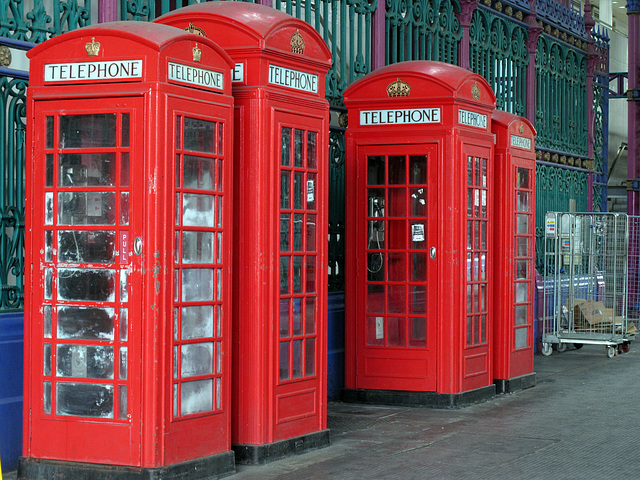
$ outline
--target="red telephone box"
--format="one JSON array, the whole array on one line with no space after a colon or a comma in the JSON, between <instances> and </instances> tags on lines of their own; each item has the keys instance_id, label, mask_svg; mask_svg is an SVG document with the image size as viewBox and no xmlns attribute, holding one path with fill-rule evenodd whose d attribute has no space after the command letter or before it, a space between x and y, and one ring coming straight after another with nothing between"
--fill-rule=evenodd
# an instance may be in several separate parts
<instances>
[{"instance_id":1,"label":"red telephone box","mask_svg":"<svg viewBox=\"0 0 640 480\"><path fill-rule=\"evenodd\" d=\"M534 339L533 321L534 317L535 207L535 191L536 163L534 138L535 130L527 119L505 112L495 110L492 117L492 131L496 137L495 156L495 219L500 228L494 237L494 282L495 291L493 335L494 354L493 373L495 386L499 393L506 393L536 385L533 369Z\"/></svg>"},{"instance_id":2,"label":"red telephone box","mask_svg":"<svg viewBox=\"0 0 640 480\"><path fill-rule=\"evenodd\" d=\"M230 449L230 364L232 169L232 134L231 59L213 42L165 26L139 22L122 22L81 29L54 38L30 50L31 71L28 95L28 138L26 263L25 394L24 453L20 468L22 477L92 478L103 468L125 472L133 477L188 475L192 478L234 472L233 453Z\"/></svg>"},{"instance_id":3,"label":"red telephone box","mask_svg":"<svg viewBox=\"0 0 640 480\"><path fill-rule=\"evenodd\" d=\"M390 65L365 76L347 89L343 97L348 110L346 182L346 291L354 293L346 298L346 400L413 403L449 406L472 401L496 392L492 383L491 232L493 137L489 131L491 114L495 106L495 96L483 77L458 67L433 61L414 61Z\"/></svg>"},{"instance_id":4,"label":"red telephone box","mask_svg":"<svg viewBox=\"0 0 640 480\"><path fill-rule=\"evenodd\" d=\"M330 443L326 420L327 215L329 106L325 98L324 80L331 63L330 52L321 37L309 24L277 10L257 4L238 2L205 2L180 9L156 21L214 38L236 62L233 87L237 139L235 147L235 238L234 263L233 378L232 447L236 453L236 462L260 463Z\"/></svg>"}]
</instances>

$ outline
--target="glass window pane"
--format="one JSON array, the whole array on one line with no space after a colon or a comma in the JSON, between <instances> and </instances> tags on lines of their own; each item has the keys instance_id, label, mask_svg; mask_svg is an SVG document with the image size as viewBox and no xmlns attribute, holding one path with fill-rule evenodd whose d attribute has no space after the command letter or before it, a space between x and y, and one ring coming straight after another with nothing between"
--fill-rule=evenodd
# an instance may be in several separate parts
<instances>
[{"instance_id":1,"label":"glass window pane","mask_svg":"<svg viewBox=\"0 0 640 480\"><path fill-rule=\"evenodd\" d=\"M387 346L406 346L405 335L405 319L402 317L388 317L387 320Z\"/></svg>"},{"instance_id":2,"label":"glass window pane","mask_svg":"<svg viewBox=\"0 0 640 480\"><path fill-rule=\"evenodd\" d=\"M369 220L368 223L368 230L369 234L368 243L368 249L379 250L385 248L385 239L384 235L385 225L385 220Z\"/></svg>"},{"instance_id":3,"label":"glass window pane","mask_svg":"<svg viewBox=\"0 0 640 480\"><path fill-rule=\"evenodd\" d=\"M515 347L516 349L525 348L528 346L528 329L526 328L520 328L515 330Z\"/></svg>"},{"instance_id":4,"label":"glass window pane","mask_svg":"<svg viewBox=\"0 0 640 480\"><path fill-rule=\"evenodd\" d=\"M523 303L528 301L528 293L529 283L527 282L519 282L517 283L516 284L516 302L519 303Z\"/></svg>"},{"instance_id":5,"label":"glass window pane","mask_svg":"<svg viewBox=\"0 0 640 480\"><path fill-rule=\"evenodd\" d=\"M387 222L389 228L388 239L388 248L395 250L403 250L407 248L407 243L408 231L406 223L404 220L391 220Z\"/></svg>"},{"instance_id":6,"label":"glass window pane","mask_svg":"<svg viewBox=\"0 0 640 480\"><path fill-rule=\"evenodd\" d=\"M50 376L51 374L51 344L47 343L44 344L44 348L43 359L44 357L43 374L45 376Z\"/></svg>"},{"instance_id":7,"label":"glass window pane","mask_svg":"<svg viewBox=\"0 0 640 480\"><path fill-rule=\"evenodd\" d=\"M216 123L204 120L185 117L184 120L184 149L201 152L215 153L214 146L216 131Z\"/></svg>"},{"instance_id":8,"label":"glass window pane","mask_svg":"<svg viewBox=\"0 0 640 480\"><path fill-rule=\"evenodd\" d=\"M213 300L214 288L214 276L213 269L182 269L182 302L203 301L209 301Z\"/></svg>"},{"instance_id":9,"label":"glass window pane","mask_svg":"<svg viewBox=\"0 0 640 480\"><path fill-rule=\"evenodd\" d=\"M307 173L306 194L306 208L309 210L316 210L316 205L317 185L316 173Z\"/></svg>"},{"instance_id":10,"label":"glass window pane","mask_svg":"<svg viewBox=\"0 0 640 480\"><path fill-rule=\"evenodd\" d=\"M303 373L302 366L302 339L298 340L294 340L292 343L292 378L298 378L302 377Z\"/></svg>"},{"instance_id":11,"label":"glass window pane","mask_svg":"<svg viewBox=\"0 0 640 480\"><path fill-rule=\"evenodd\" d=\"M126 380L128 373L128 351L127 347L121 347L119 350L119 368L118 366L119 371L118 378L121 380Z\"/></svg>"},{"instance_id":12,"label":"glass window pane","mask_svg":"<svg viewBox=\"0 0 640 480\"><path fill-rule=\"evenodd\" d=\"M57 337L61 339L104 340L113 341L115 336L115 308L88 307L61 306L57 308Z\"/></svg>"},{"instance_id":13,"label":"glass window pane","mask_svg":"<svg viewBox=\"0 0 640 480\"><path fill-rule=\"evenodd\" d=\"M103 379L114 379L114 347L106 346L82 345L77 345L59 344L56 350L56 366L57 376L66 377Z\"/></svg>"},{"instance_id":14,"label":"glass window pane","mask_svg":"<svg viewBox=\"0 0 640 480\"><path fill-rule=\"evenodd\" d=\"M221 158L217 160L218 165L217 186L218 193L219 192L223 192L223 188L225 184L224 170L223 165L224 162L222 158Z\"/></svg>"},{"instance_id":15,"label":"glass window pane","mask_svg":"<svg viewBox=\"0 0 640 480\"><path fill-rule=\"evenodd\" d=\"M182 218L184 227L185 226L215 227L214 204L214 196L207 195L183 193L183 199Z\"/></svg>"},{"instance_id":16,"label":"glass window pane","mask_svg":"<svg viewBox=\"0 0 640 480\"><path fill-rule=\"evenodd\" d=\"M45 299L52 299L53 291L52 292L53 278L53 270L50 268L46 268L45 271L45 291L44 293Z\"/></svg>"},{"instance_id":17,"label":"glass window pane","mask_svg":"<svg viewBox=\"0 0 640 480\"><path fill-rule=\"evenodd\" d=\"M74 231L58 231L58 261L62 263L99 263L106 264L115 262L115 231Z\"/></svg>"},{"instance_id":18,"label":"glass window pane","mask_svg":"<svg viewBox=\"0 0 640 480\"><path fill-rule=\"evenodd\" d=\"M528 257L529 253L528 249L529 245L529 238L527 237L517 237L517 256L520 257Z\"/></svg>"},{"instance_id":19,"label":"glass window pane","mask_svg":"<svg viewBox=\"0 0 640 480\"><path fill-rule=\"evenodd\" d=\"M280 337L289 337L289 325L291 299L280 299Z\"/></svg>"},{"instance_id":20,"label":"glass window pane","mask_svg":"<svg viewBox=\"0 0 640 480\"><path fill-rule=\"evenodd\" d=\"M47 381L43 382L43 410L45 414L50 414L51 412L51 382Z\"/></svg>"},{"instance_id":21,"label":"glass window pane","mask_svg":"<svg viewBox=\"0 0 640 480\"><path fill-rule=\"evenodd\" d=\"M411 254L412 260L412 266L411 281L426 281L427 277L427 256L426 252L417 252Z\"/></svg>"},{"instance_id":22,"label":"glass window pane","mask_svg":"<svg viewBox=\"0 0 640 480\"><path fill-rule=\"evenodd\" d=\"M316 326L315 317L315 307L316 299L313 297L306 297L305 324L305 333L308 335L316 332L315 324Z\"/></svg>"},{"instance_id":23,"label":"glass window pane","mask_svg":"<svg viewBox=\"0 0 640 480\"><path fill-rule=\"evenodd\" d=\"M302 293L302 261L303 257L297 256L293 258L293 293Z\"/></svg>"},{"instance_id":24,"label":"glass window pane","mask_svg":"<svg viewBox=\"0 0 640 480\"><path fill-rule=\"evenodd\" d=\"M205 263L210 264L214 263L214 232L184 231L182 235L182 262L186 264L199 263Z\"/></svg>"},{"instance_id":25,"label":"glass window pane","mask_svg":"<svg viewBox=\"0 0 640 480\"><path fill-rule=\"evenodd\" d=\"M409 345L415 347L426 347L426 317L414 317L410 319L410 325L411 329L410 334Z\"/></svg>"},{"instance_id":26,"label":"glass window pane","mask_svg":"<svg viewBox=\"0 0 640 480\"><path fill-rule=\"evenodd\" d=\"M223 154L224 142L224 127L223 123L218 123L218 154L221 155Z\"/></svg>"},{"instance_id":27,"label":"glass window pane","mask_svg":"<svg viewBox=\"0 0 640 480\"><path fill-rule=\"evenodd\" d=\"M181 311L182 315L182 326L181 331L182 339L190 339L214 337L213 305L203 305L201 306L196 306L182 307Z\"/></svg>"},{"instance_id":28,"label":"glass window pane","mask_svg":"<svg viewBox=\"0 0 640 480\"><path fill-rule=\"evenodd\" d=\"M409 184L426 184L427 174L427 157L423 155L410 155L409 166L410 169L409 174Z\"/></svg>"},{"instance_id":29,"label":"glass window pane","mask_svg":"<svg viewBox=\"0 0 640 480\"><path fill-rule=\"evenodd\" d=\"M410 216L419 217L423 217L427 216L426 199L426 188L413 188L410 190L411 194L410 205L411 210L409 211Z\"/></svg>"},{"instance_id":30,"label":"glass window pane","mask_svg":"<svg viewBox=\"0 0 640 480\"><path fill-rule=\"evenodd\" d=\"M214 190L215 182L215 159L193 156L189 155L185 155L184 159L183 176L183 187L188 189L209 190Z\"/></svg>"},{"instance_id":31,"label":"glass window pane","mask_svg":"<svg viewBox=\"0 0 640 480\"><path fill-rule=\"evenodd\" d=\"M281 131L281 166L290 166L291 146L291 128L283 127Z\"/></svg>"},{"instance_id":32,"label":"glass window pane","mask_svg":"<svg viewBox=\"0 0 640 480\"><path fill-rule=\"evenodd\" d=\"M368 185L384 185L385 181L385 158L382 156L368 156Z\"/></svg>"},{"instance_id":33,"label":"glass window pane","mask_svg":"<svg viewBox=\"0 0 640 480\"><path fill-rule=\"evenodd\" d=\"M280 260L280 294L286 294L290 293L289 280L289 256L283 256Z\"/></svg>"},{"instance_id":34,"label":"glass window pane","mask_svg":"<svg viewBox=\"0 0 640 480\"><path fill-rule=\"evenodd\" d=\"M61 300L71 300L105 302L111 302L115 301L115 270L107 269L60 269L58 272L58 298Z\"/></svg>"},{"instance_id":35,"label":"glass window pane","mask_svg":"<svg viewBox=\"0 0 640 480\"><path fill-rule=\"evenodd\" d=\"M79 383L56 383L56 414L66 416L77 416L99 418L113 418L114 413L113 398L113 385L106 385Z\"/></svg>"},{"instance_id":36,"label":"glass window pane","mask_svg":"<svg viewBox=\"0 0 640 480\"><path fill-rule=\"evenodd\" d=\"M426 285L409 285L410 296L409 313L426 313Z\"/></svg>"},{"instance_id":37,"label":"glass window pane","mask_svg":"<svg viewBox=\"0 0 640 480\"><path fill-rule=\"evenodd\" d=\"M59 158L60 164L60 175L58 181L59 186L71 187L88 186L115 186L116 178L116 153L79 153L77 154L61 154Z\"/></svg>"},{"instance_id":38,"label":"glass window pane","mask_svg":"<svg viewBox=\"0 0 640 480\"><path fill-rule=\"evenodd\" d=\"M46 148L53 148L54 128L54 117L50 116L47 116L46 119L46 135L45 133L46 139ZM50 186L52 185L47 185Z\"/></svg>"},{"instance_id":39,"label":"glass window pane","mask_svg":"<svg viewBox=\"0 0 640 480\"><path fill-rule=\"evenodd\" d=\"M294 198L293 196L294 204L294 209L303 209L303 194L305 193L304 176L303 172L294 172Z\"/></svg>"},{"instance_id":40,"label":"glass window pane","mask_svg":"<svg viewBox=\"0 0 640 480\"><path fill-rule=\"evenodd\" d=\"M515 325L520 326L529 324L528 323L528 306L526 305L518 305L514 308L516 308L516 312Z\"/></svg>"},{"instance_id":41,"label":"glass window pane","mask_svg":"<svg viewBox=\"0 0 640 480\"><path fill-rule=\"evenodd\" d=\"M303 154L304 134L303 130L296 129L295 132L294 144L295 152L295 167L303 167Z\"/></svg>"},{"instance_id":42,"label":"glass window pane","mask_svg":"<svg viewBox=\"0 0 640 480\"><path fill-rule=\"evenodd\" d=\"M52 334L52 305L44 305L44 317L43 334L44 338L51 338Z\"/></svg>"},{"instance_id":43,"label":"glass window pane","mask_svg":"<svg viewBox=\"0 0 640 480\"><path fill-rule=\"evenodd\" d=\"M121 146L128 147L130 143L130 113L123 113L121 116Z\"/></svg>"},{"instance_id":44,"label":"glass window pane","mask_svg":"<svg viewBox=\"0 0 640 480\"><path fill-rule=\"evenodd\" d=\"M117 388L119 388L119 419L123 420L127 418L128 413L127 394L127 385L121 385Z\"/></svg>"},{"instance_id":45,"label":"glass window pane","mask_svg":"<svg viewBox=\"0 0 640 480\"><path fill-rule=\"evenodd\" d=\"M53 162L53 155L51 154L47 154L45 158L46 158L46 163L45 186L48 187L52 187L53 185L53 171L54 167Z\"/></svg>"},{"instance_id":46,"label":"glass window pane","mask_svg":"<svg viewBox=\"0 0 640 480\"><path fill-rule=\"evenodd\" d=\"M305 341L305 376L310 376L315 374L315 346L316 338L306 338Z\"/></svg>"},{"instance_id":47,"label":"glass window pane","mask_svg":"<svg viewBox=\"0 0 640 480\"><path fill-rule=\"evenodd\" d=\"M280 201L281 209L291 209L290 196L290 180L291 172L283 171L281 174L281 184Z\"/></svg>"},{"instance_id":48,"label":"glass window pane","mask_svg":"<svg viewBox=\"0 0 640 480\"><path fill-rule=\"evenodd\" d=\"M518 260L516 263L516 279L524 279L528 278L528 261L524 260Z\"/></svg>"},{"instance_id":49,"label":"glass window pane","mask_svg":"<svg viewBox=\"0 0 640 480\"><path fill-rule=\"evenodd\" d=\"M516 182L517 188L524 189L528 189L530 188L529 181L529 170L524 168L518 168L517 171L517 180Z\"/></svg>"},{"instance_id":50,"label":"glass window pane","mask_svg":"<svg viewBox=\"0 0 640 480\"><path fill-rule=\"evenodd\" d=\"M116 147L116 113L110 113L108 114L76 115L59 116L59 145L61 149L70 148L85 148Z\"/></svg>"},{"instance_id":51,"label":"glass window pane","mask_svg":"<svg viewBox=\"0 0 640 480\"><path fill-rule=\"evenodd\" d=\"M517 210L523 212L528 212L529 210L529 192L523 191L518 191L517 194Z\"/></svg>"},{"instance_id":52,"label":"glass window pane","mask_svg":"<svg viewBox=\"0 0 640 480\"><path fill-rule=\"evenodd\" d=\"M307 215L306 234L306 252L316 252L316 215Z\"/></svg>"},{"instance_id":53,"label":"glass window pane","mask_svg":"<svg viewBox=\"0 0 640 480\"><path fill-rule=\"evenodd\" d=\"M196 381L184 382L181 384L180 407L180 411L181 415L186 415L213 410L213 379L205 379Z\"/></svg>"},{"instance_id":54,"label":"glass window pane","mask_svg":"<svg viewBox=\"0 0 640 480\"><path fill-rule=\"evenodd\" d=\"M384 345L384 317L380 316L374 317L367 317L367 325L366 329L367 345L376 345L380 346Z\"/></svg>"},{"instance_id":55,"label":"glass window pane","mask_svg":"<svg viewBox=\"0 0 640 480\"><path fill-rule=\"evenodd\" d=\"M388 253L388 281L397 282L401 282L406 281L406 254L402 253Z\"/></svg>"},{"instance_id":56,"label":"glass window pane","mask_svg":"<svg viewBox=\"0 0 640 480\"><path fill-rule=\"evenodd\" d=\"M53 260L53 232L49 230L45 232L45 254L44 256L45 262L52 262Z\"/></svg>"},{"instance_id":57,"label":"glass window pane","mask_svg":"<svg viewBox=\"0 0 640 480\"><path fill-rule=\"evenodd\" d=\"M128 280L128 270L120 270L120 302L128 302L129 283Z\"/></svg>"},{"instance_id":58,"label":"glass window pane","mask_svg":"<svg viewBox=\"0 0 640 480\"><path fill-rule=\"evenodd\" d=\"M390 313L405 313L406 309L406 285L395 285L391 284L387 286L388 290L387 301L387 311Z\"/></svg>"},{"instance_id":59,"label":"glass window pane","mask_svg":"<svg viewBox=\"0 0 640 480\"><path fill-rule=\"evenodd\" d=\"M302 335L303 331L302 330L302 298L295 298L293 299L292 334L295 335Z\"/></svg>"},{"instance_id":60,"label":"glass window pane","mask_svg":"<svg viewBox=\"0 0 640 480\"><path fill-rule=\"evenodd\" d=\"M304 214L294 214L294 226L293 245L293 249L295 252L299 252L303 251L303 224Z\"/></svg>"},{"instance_id":61,"label":"glass window pane","mask_svg":"<svg viewBox=\"0 0 640 480\"><path fill-rule=\"evenodd\" d=\"M523 214L517 214L517 226L516 230L518 234L526 234L529 232L528 225L529 219L529 215Z\"/></svg>"},{"instance_id":62,"label":"glass window pane","mask_svg":"<svg viewBox=\"0 0 640 480\"><path fill-rule=\"evenodd\" d=\"M406 156L388 156L388 172L389 178L388 182L391 186L391 184L406 184Z\"/></svg>"},{"instance_id":63,"label":"glass window pane","mask_svg":"<svg viewBox=\"0 0 640 480\"><path fill-rule=\"evenodd\" d=\"M384 313L385 297L384 299L385 287L383 284L368 284L367 287L367 313Z\"/></svg>"},{"instance_id":64,"label":"glass window pane","mask_svg":"<svg viewBox=\"0 0 640 480\"><path fill-rule=\"evenodd\" d=\"M290 342L280 342L279 353L279 380L286 380L290 378L290 357L289 359Z\"/></svg>"},{"instance_id":65,"label":"glass window pane","mask_svg":"<svg viewBox=\"0 0 640 480\"><path fill-rule=\"evenodd\" d=\"M45 225L53 225L53 202L54 198L53 196L53 192L45 192Z\"/></svg>"},{"instance_id":66,"label":"glass window pane","mask_svg":"<svg viewBox=\"0 0 640 480\"><path fill-rule=\"evenodd\" d=\"M119 321L119 337L121 341L128 341L128 308L120 308Z\"/></svg>"},{"instance_id":67,"label":"glass window pane","mask_svg":"<svg viewBox=\"0 0 640 480\"><path fill-rule=\"evenodd\" d=\"M280 219L280 252L290 252L290 214L281 214Z\"/></svg>"},{"instance_id":68,"label":"glass window pane","mask_svg":"<svg viewBox=\"0 0 640 480\"><path fill-rule=\"evenodd\" d=\"M120 204L120 224L124 226L129 224L129 192L122 192L120 199L121 203Z\"/></svg>"},{"instance_id":69,"label":"glass window pane","mask_svg":"<svg viewBox=\"0 0 640 480\"><path fill-rule=\"evenodd\" d=\"M189 377L209 374L213 374L213 345L212 341L207 343L201 343L182 345L181 350L181 377Z\"/></svg>"},{"instance_id":70,"label":"glass window pane","mask_svg":"<svg viewBox=\"0 0 640 480\"><path fill-rule=\"evenodd\" d=\"M306 293L315 293L316 289L316 258L313 256L306 256Z\"/></svg>"},{"instance_id":71,"label":"glass window pane","mask_svg":"<svg viewBox=\"0 0 640 480\"><path fill-rule=\"evenodd\" d=\"M367 280L373 282L380 282L385 281L385 273L384 264L385 254L381 252L377 253L367 253Z\"/></svg>"},{"instance_id":72,"label":"glass window pane","mask_svg":"<svg viewBox=\"0 0 640 480\"><path fill-rule=\"evenodd\" d=\"M309 169L313 169L317 168L317 133L315 132L307 131L307 166Z\"/></svg>"},{"instance_id":73,"label":"glass window pane","mask_svg":"<svg viewBox=\"0 0 640 480\"><path fill-rule=\"evenodd\" d=\"M115 192L58 192L58 222L62 225L115 225Z\"/></svg>"},{"instance_id":74,"label":"glass window pane","mask_svg":"<svg viewBox=\"0 0 640 480\"><path fill-rule=\"evenodd\" d=\"M403 217L407 215L406 199L405 188L390 188L388 191L388 216L395 217Z\"/></svg>"}]
</instances>

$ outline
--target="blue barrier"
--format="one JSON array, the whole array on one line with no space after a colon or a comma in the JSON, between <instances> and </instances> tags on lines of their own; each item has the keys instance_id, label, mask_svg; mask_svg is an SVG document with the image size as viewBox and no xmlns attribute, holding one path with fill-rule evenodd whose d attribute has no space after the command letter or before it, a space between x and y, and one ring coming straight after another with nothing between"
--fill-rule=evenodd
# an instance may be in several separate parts
<instances>
[{"instance_id":1,"label":"blue barrier","mask_svg":"<svg viewBox=\"0 0 640 480\"><path fill-rule=\"evenodd\" d=\"M17 470L18 460L22 450L23 362L24 328L24 316L22 312L0 314L0 455L3 472Z\"/></svg>"},{"instance_id":2,"label":"blue barrier","mask_svg":"<svg viewBox=\"0 0 640 480\"><path fill-rule=\"evenodd\" d=\"M344 384L344 352L345 338L344 324L345 320L344 301L344 292L330 292L328 295L328 315L327 346L327 395L329 399L336 400L340 400Z\"/></svg>"}]
</instances>

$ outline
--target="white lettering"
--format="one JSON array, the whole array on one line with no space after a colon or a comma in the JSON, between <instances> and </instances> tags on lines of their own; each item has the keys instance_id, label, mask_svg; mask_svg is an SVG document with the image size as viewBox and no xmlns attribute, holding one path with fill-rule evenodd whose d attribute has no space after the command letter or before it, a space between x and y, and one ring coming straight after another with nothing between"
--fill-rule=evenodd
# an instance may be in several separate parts
<instances>
[{"instance_id":1,"label":"white lettering","mask_svg":"<svg viewBox=\"0 0 640 480\"><path fill-rule=\"evenodd\" d=\"M93 81L116 79L120 80L142 78L142 64L143 60L106 61L57 64L46 64L45 69L44 82L61 82L72 81L76 82Z\"/></svg>"},{"instance_id":2,"label":"white lettering","mask_svg":"<svg viewBox=\"0 0 640 480\"><path fill-rule=\"evenodd\" d=\"M236 62L235 67L232 71L232 82L235 83L240 83L244 82L244 63L237 63Z\"/></svg>"},{"instance_id":3,"label":"white lettering","mask_svg":"<svg viewBox=\"0 0 640 480\"><path fill-rule=\"evenodd\" d=\"M312 93L318 93L318 76L314 74L290 69L274 65L269 65L269 77L268 82L272 84Z\"/></svg>"},{"instance_id":4,"label":"white lettering","mask_svg":"<svg viewBox=\"0 0 640 480\"><path fill-rule=\"evenodd\" d=\"M216 90L223 90L224 80L224 75L221 73L198 67L180 64L172 62L168 62L168 80L174 82L185 83L196 86Z\"/></svg>"},{"instance_id":5,"label":"white lettering","mask_svg":"<svg viewBox=\"0 0 640 480\"><path fill-rule=\"evenodd\" d=\"M487 127L487 115L461 109L459 111L459 124L469 126L486 129Z\"/></svg>"},{"instance_id":6,"label":"white lettering","mask_svg":"<svg viewBox=\"0 0 640 480\"><path fill-rule=\"evenodd\" d=\"M511 146L530 150L532 146L532 141L530 138L522 137L514 135L511 135Z\"/></svg>"},{"instance_id":7,"label":"white lettering","mask_svg":"<svg viewBox=\"0 0 640 480\"><path fill-rule=\"evenodd\" d=\"M360 111L360 124L364 126L367 125L377 125L394 124L398 125L405 124L421 124L440 123L441 119L440 115L441 111L440 108L418 108L414 109L373 110Z\"/></svg>"}]
</instances>

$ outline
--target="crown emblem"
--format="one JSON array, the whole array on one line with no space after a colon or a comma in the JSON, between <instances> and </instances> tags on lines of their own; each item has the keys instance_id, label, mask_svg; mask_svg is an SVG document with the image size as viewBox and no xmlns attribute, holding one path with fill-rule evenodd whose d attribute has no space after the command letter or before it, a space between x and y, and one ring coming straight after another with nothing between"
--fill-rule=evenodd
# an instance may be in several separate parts
<instances>
[{"instance_id":1,"label":"crown emblem","mask_svg":"<svg viewBox=\"0 0 640 480\"><path fill-rule=\"evenodd\" d=\"M92 41L85 44L86 51L88 56L97 56L99 52L100 48L100 44L99 42L95 42L95 37L92 37Z\"/></svg>"},{"instance_id":2,"label":"crown emblem","mask_svg":"<svg viewBox=\"0 0 640 480\"><path fill-rule=\"evenodd\" d=\"M473 99L478 100L479 100L480 96L480 89L477 83L474 83L471 90L472 95Z\"/></svg>"},{"instance_id":3,"label":"crown emblem","mask_svg":"<svg viewBox=\"0 0 640 480\"><path fill-rule=\"evenodd\" d=\"M196 43L194 48L193 49L193 61L196 62L200 62L201 60L202 51L201 50L198 46L198 44Z\"/></svg>"},{"instance_id":4,"label":"crown emblem","mask_svg":"<svg viewBox=\"0 0 640 480\"><path fill-rule=\"evenodd\" d=\"M525 131L524 124L521 123L519 129L520 133L523 134L524 134Z\"/></svg>"},{"instance_id":5,"label":"crown emblem","mask_svg":"<svg viewBox=\"0 0 640 480\"><path fill-rule=\"evenodd\" d=\"M389 84L386 89L388 96L391 97L409 96L411 89L410 85L406 82L405 82L398 78L397 80Z\"/></svg>"},{"instance_id":6,"label":"crown emblem","mask_svg":"<svg viewBox=\"0 0 640 480\"><path fill-rule=\"evenodd\" d=\"M191 21L188 26L183 29L186 32L198 35L205 37L207 37L207 35L205 31L201 28L196 26L195 27Z\"/></svg>"},{"instance_id":7,"label":"crown emblem","mask_svg":"<svg viewBox=\"0 0 640 480\"><path fill-rule=\"evenodd\" d=\"M298 54L304 54L305 44L303 37L297 29L296 32L292 34L290 43L292 52Z\"/></svg>"}]
</instances>

